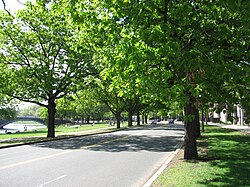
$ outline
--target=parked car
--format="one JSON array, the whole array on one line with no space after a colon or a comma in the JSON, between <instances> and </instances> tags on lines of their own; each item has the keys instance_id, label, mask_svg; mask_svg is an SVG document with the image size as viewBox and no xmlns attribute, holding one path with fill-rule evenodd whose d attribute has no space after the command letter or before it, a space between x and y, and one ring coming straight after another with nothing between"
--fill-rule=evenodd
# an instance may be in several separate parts
<instances>
[{"instance_id":1,"label":"parked car","mask_svg":"<svg viewBox=\"0 0 250 187\"><path fill-rule=\"evenodd\" d=\"M156 124L157 124L157 120L152 120L151 123L151 125Z\"/></svg>"},{"instance_id":2,"label":"parked car","mask_svg":"<svg viewBox=\"0 0 250 187\"><path fill-rule=\"evenodd\" d=\"M167 121L170 123L174 124L174 119L171 118Z\"/></svg>"}]
</instances>

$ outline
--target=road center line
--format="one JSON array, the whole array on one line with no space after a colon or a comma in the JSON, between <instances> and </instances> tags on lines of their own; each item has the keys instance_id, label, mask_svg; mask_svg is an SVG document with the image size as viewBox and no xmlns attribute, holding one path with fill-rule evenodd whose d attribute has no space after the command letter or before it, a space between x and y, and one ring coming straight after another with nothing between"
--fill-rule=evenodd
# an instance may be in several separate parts
<instances>
[{"instance_id":1,"label":"road center line","mask_svg":"<svg viewBox=\"0 0 250 187\"><path fill-rule=\"evenodd\" d=\"M69 150L71 151L67 151L54 154L38 158L29 160L16 163L0 167L0 170L9 169L7 168L15 167L17 166L26 164L42 160L55 157L61 155L66 154L70 152L73 152L73 150Z\"/></svg>"}]
</instances>

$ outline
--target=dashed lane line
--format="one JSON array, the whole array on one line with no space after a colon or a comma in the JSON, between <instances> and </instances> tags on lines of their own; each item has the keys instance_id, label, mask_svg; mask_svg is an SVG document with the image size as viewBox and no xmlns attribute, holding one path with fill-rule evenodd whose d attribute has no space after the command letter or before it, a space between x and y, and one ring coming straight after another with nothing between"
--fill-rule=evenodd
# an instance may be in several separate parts
<instances>
[{"instance_id":1,"label":"dashed lane line","mask_svg":"<svg viewBox=\"0 0 250 187\"><path fill-rule=\"evenodd\" d=\"M40 185L39 186L39 187L43 187L54 182L66 177L67 177L67 175L64 175L60 176L56 178L46 182Z\"/></svg>"}]
</instances>

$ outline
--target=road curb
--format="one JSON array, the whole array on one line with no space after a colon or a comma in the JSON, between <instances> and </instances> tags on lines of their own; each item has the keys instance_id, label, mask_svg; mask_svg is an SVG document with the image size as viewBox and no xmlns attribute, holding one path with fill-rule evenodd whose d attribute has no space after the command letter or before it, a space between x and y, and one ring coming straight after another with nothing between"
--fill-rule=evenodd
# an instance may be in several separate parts
<instances>
[{"instance_id":1,"label":"road curb","mask_svg":"<svg viewBox=\"0 0 250 187\"><path fill-rule=\"evenodd\" d=\"M178 153L183 144L183 142L180 142L180 143L176 145L176 147L177 149L172 153L171 154L163 163L160 167L147 181L143 186L144 187L150 187L152 184L159 176L167 167L171 161Z\"/></svg>"}]
</instances>

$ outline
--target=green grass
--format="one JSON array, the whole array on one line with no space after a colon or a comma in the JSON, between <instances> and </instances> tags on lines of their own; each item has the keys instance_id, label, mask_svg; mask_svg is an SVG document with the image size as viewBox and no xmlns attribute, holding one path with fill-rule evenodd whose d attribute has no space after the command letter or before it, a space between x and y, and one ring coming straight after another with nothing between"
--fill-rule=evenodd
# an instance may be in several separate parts
<instances>
[{"instance_id":1,"label":"green grass","mask_svg":"<svg viewBox=\"0 0 250 187\"><path fill-rule=\"evenodd\" d=\"M250 187L250 136L238 131L223 129L218 127L206 126L206 132L202 138L198 142L198 149L202 158L198 161L189 161L183 160L183 150L181 150L177 158L171 163L169 168L164 171L153 184L154 187L225 187Z\"/></svg>"},{"instance_id":2,"label":"green grass","mask_svg":"<svg viewBox=\"0 0 250 187\"><path fill-rule=\"evenodd\" d=\"M0 147L3 146L12 144L23 143L33 142L37 141L46 140L49 138L46 138L47 134L47 130L45 127L44 129L40 129L23 132L10 134L1 134L0 137ZM79 133L84 134L88 133L88 130L100 130L104 128L115 128L115 126L110 127L108 123L103 123L99 124L94 124L93 126L84 124L85 125L77 126L68 126L62 125L56 128L55 131L56 136L67 136L73 134L77 134Z\"/></svg>"},{"instance_id":3,"label":"green grass","mask_svg":"<svg viewBox=\"0 0 250 187\"><path fill-rule=\"evenodd\" d=\"M93 126L89 125L85 125L77 126L78 127L74 126L70 126L66 127L65 126L61 126L57 128L56 129L56 134L61 134L68 133L77 132L89 130L93 130L102 128L106 128L110 127L109 124L105 123L102 124L102 123L98 124L94 124Z\"/></svg>"},{"instance_id":4,"label":"green grass","mask_svg":"<svg viewBox=\"0 0 250 187\"><path fill-rule=\"evenodd\" d=\"M0 134L0 140L15 138L33 137L36 136L46 136L47 130L48 129L38 129L40 130L35 130L23 132L18 133L6 134Z\"/></svg>"}]
</instances>

